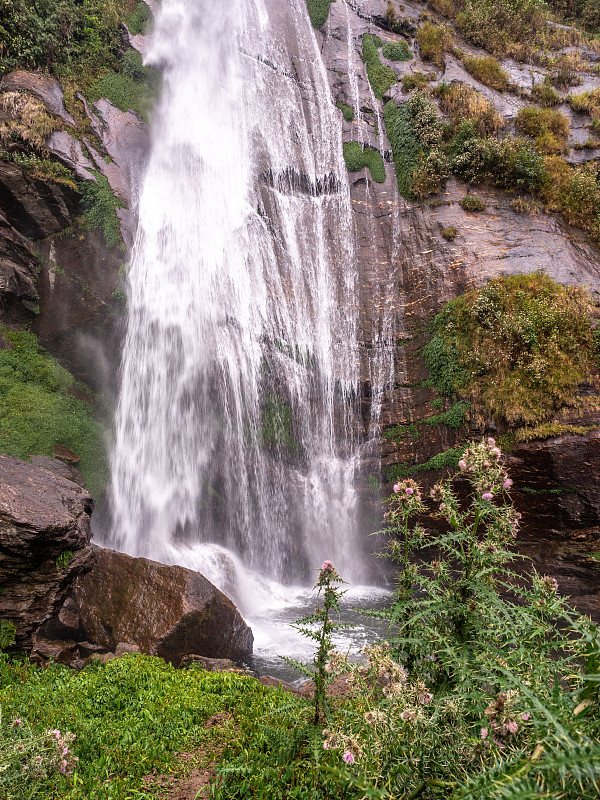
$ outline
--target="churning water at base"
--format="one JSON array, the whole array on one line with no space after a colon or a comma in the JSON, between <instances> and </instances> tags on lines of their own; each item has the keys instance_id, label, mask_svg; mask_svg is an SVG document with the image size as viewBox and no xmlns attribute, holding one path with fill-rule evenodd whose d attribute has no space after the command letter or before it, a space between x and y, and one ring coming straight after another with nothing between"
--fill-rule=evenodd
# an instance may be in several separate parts
<instances>
[{"instance_id":1,"label":"churning water at base","mask_svg":"<svg viewBox=\"0 0 600 800\"><path fill-rule=\"evenodd\" d=\"M164 90L153 120L153 141L139 203L139 227L129 272L128 315L112 464L111 502L112 530L106 543L128 553L199 569L233 597L249 619L260 616L288 586L312 583L315 568L326 558L335 562L346 581L365 581L364 550L356 526L355 474L357 461L354 427L358 384L357 309L351 209L342 151L341 130L304 0L162 0L149 59L164 72Z\"/></svg>"}]
</instances>

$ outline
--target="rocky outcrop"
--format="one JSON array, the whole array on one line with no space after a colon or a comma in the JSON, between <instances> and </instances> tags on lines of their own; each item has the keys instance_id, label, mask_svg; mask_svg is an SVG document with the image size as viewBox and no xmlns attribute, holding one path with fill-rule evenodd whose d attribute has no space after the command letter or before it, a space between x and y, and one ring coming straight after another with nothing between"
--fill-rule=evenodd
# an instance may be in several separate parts
<instances>
[{"instance_id":1,"label":"rocky outcrop","mask_svg":"<svg viewBox=\"0 0 600 800\"><path fill-rule=\"evenodd\" d=\"M22 649L31 649L35 633L41 624L57 613L78 575L88 567L92 552L90 544L90 517L93 507L93 501L90 495L73 481L52 472L0 454L0 584L3 590L0 596L0 618L13 623L16 628L16 645Z\"/></svg>"},{"instance_id":2,"label":"rocky outcrop","mask_svg":"<svg viewBox=\"0 0 600 800\"><path fill-rule=\"evenodd\" d=\"M85 638L114 652L119 644L137 645L142 652L157 655L178 666L184 656L195 655L213 658L239 660L252 652L253 635L232 602L200 574L178 566L168 566L142 558L135 558L106 549L95 549L91 570L76 581L73 596L78 609L81 629Z\"/></svg>"}]
</instances>

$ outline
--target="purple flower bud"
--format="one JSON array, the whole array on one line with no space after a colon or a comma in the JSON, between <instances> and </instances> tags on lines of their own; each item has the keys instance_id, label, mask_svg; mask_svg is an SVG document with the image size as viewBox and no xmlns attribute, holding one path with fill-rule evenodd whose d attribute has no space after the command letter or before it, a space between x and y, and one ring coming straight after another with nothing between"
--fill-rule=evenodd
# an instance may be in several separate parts
<instances>
[{"instance_id":1,"label":"purple flower bud","mask_svg":"<svg viewBox=\"0 0 600 800\"><path fill-rule=\"evenodd\" d=\"M493 499L493 494L490 492L486 492L482 494L482 499L484 500L488 500L488 501Z\"/></svg>"},{"instance_id":2,"label":"purple flower bud","mask_svg":"<svg viewBox=\"0 0 600 800\"><path fill-rule=\"evenodd\" d=\"M517 733L518 729L518 725L516 722L511 720L506 724L506 728L509 733L513 734Z\"/></svg>"},{"instance_id":3,"label":"purple flower bud","mask_svg":"<svg viewBox=\"0 0 600 800\"><path fill-rule=\"evenodd\" d=\"M507 490L513 485L513 481L509 478L508 478L504 481L503 486L503 488Z\"/></svg>"},{"instance_id":4,"label":"purple flower bud","mask_svg":"<svg viewBox=\"0 0 600 800\"><path fill-rule=\"evenodd\" d=\"M489 731L487 727L483 727L480 731L480 735L481 739L486 739L488 735Z\"/></svg>"},{"instance_id":5,"label":"purple flower bud","mask_svg":"<svg viewBox=\"0 0 600 800\"><path fill-rule=\"evenodd\" d=\"M521 715L521 719L525 721L527 721L529 720L531 716L530 713L526 712Z\"/></svg>"}]
</instances>

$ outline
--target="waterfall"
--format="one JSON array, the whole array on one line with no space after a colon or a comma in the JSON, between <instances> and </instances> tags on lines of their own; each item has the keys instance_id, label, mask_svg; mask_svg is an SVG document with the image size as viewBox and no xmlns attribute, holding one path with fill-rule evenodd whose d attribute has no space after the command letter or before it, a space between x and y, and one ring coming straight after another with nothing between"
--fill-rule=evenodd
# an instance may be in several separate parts
<instances>
[{"instance_id":1,"label":"waterfall","mask_svg":"<svg viewBox=\"0 0 600 800\"><path fill-rule=\"evenodd\" d=\"M350 200L342 153L341 128L304 0L162 0L148 62L161 67L165 85L152 122L152 146L139 199L139 225L128 274L128 313L111 466L111 533L105 542L131 554L198 567L190 553L204 545L215 558L226 548L245 567L284 583L310 581L319 562L329 557L348 580L361 580L363 567L356 523L356 410L358 371L356 278Z\"/></svg>"}]
</instances>

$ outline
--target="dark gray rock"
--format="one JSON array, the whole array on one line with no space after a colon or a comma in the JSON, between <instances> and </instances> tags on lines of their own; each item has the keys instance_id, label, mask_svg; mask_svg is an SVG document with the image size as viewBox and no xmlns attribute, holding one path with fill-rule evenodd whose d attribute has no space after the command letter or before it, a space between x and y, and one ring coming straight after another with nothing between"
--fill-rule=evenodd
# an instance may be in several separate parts
<instances>
[{"instance_id":1,"label":"dark gray rock","mask_svg":"<svg viewBox=\"0 0 600 800\"><path fill-rule=\"evenodd\" d=\"M252 652L253 635L232 602L201 575L178 566L167 566L142 558L134 558L111 550L95 549L92 568L75 583L75 596L86 638L112 651L123 644L136 645L143 652L157 655L178 666L184 656L195 654L213 658L239 659Z\"/></svg>"},{"instance_id":2,"label":"dark gray rock","mask_svg":"<svg viewBox=\"0 0 600 800\"><path fill-rule=\"evenodd\" d=\"M28 650L32 647L34 635L41 625L57 613L69 592L76 577L88 566L91 554L90 540L90 516L95 502L88 493L73 482L14 458L0 454L0 584L4 590L0 597L0 618L10 621L16 626L16 643L19 648ZM65 566L57 566L56 559L67 551L73 555Z\"/></svg>"},{"instance_id":3,"label":"dark gray rock","mask_svg":"<svg viewBox=\"0 0 600 800\"><path fill-rule=\"evenodd\" d=\"M38 299L36 284L37 273L40 266L38 259L27 239L15 230L2 213L0 213L0 322L11 326L25 324L32 319L34 309Z\"/></svg>"},{"instance_id":4,"label":"dark gray rock","mask_svg":"<svg viewBox=\"0 0 600 800\"><path fill-rule=\"evenodd\" d=\"M85 486L83 478L80 472L74 467L56 458L48 456L31 456L31 463L38 468L42 469L74 482L81 487Z\"/></svg>"}]
</instances>

